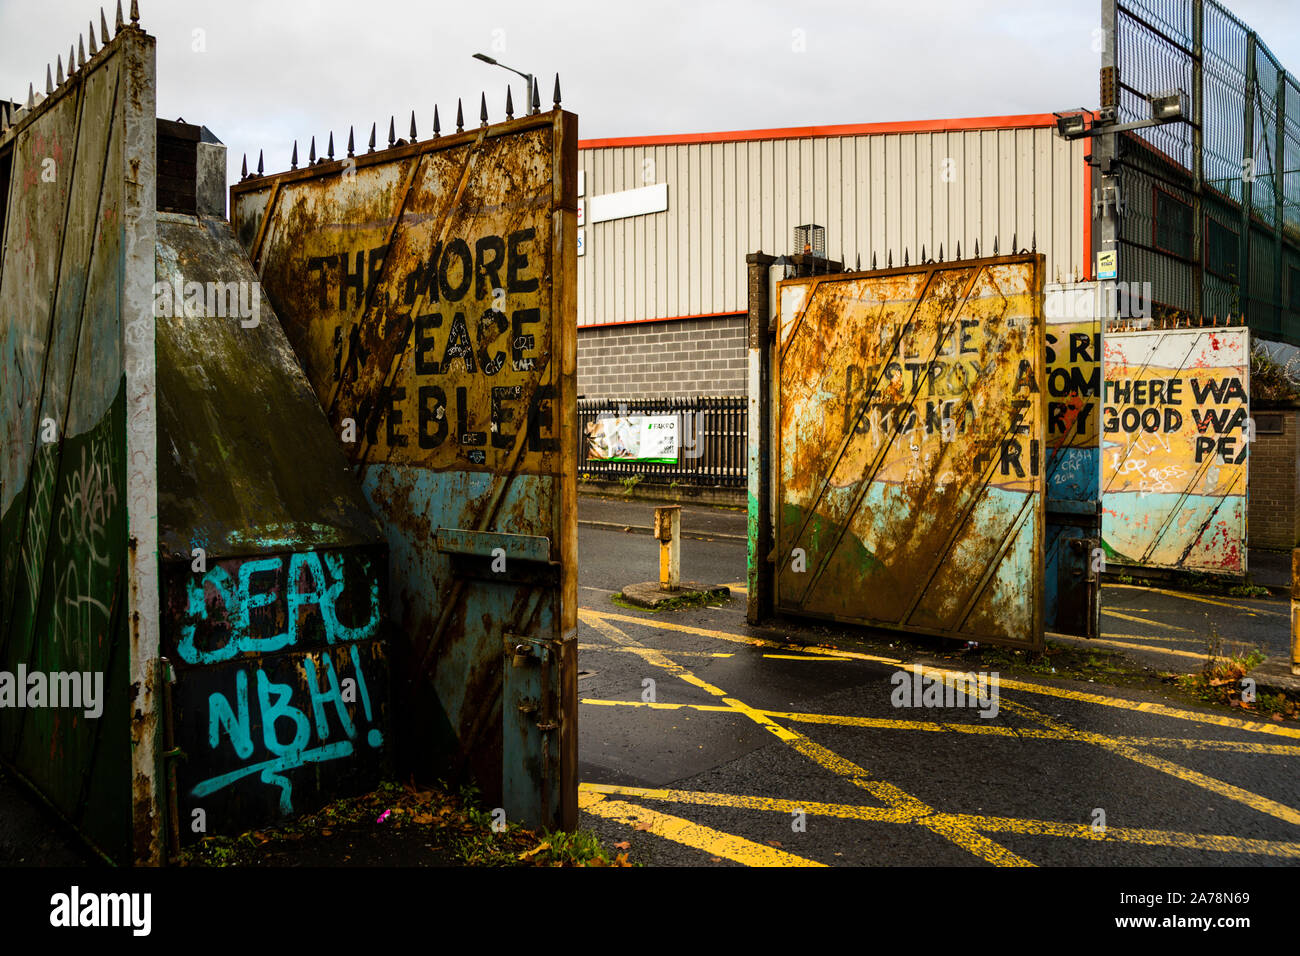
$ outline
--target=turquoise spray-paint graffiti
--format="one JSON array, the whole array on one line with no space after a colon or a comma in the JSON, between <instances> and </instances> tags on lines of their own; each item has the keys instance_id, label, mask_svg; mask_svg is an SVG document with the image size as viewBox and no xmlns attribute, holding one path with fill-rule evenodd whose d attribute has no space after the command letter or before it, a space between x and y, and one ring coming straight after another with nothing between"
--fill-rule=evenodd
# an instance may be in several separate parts
<instances>
[{"instance_id":1,"label":"turquoise spray-paint graffiti","mask_svg":"<svg viewBox=\"0 0 1300 956\"><path fill-rule=\"evenodd\" d=\"M318 680L317 667L310 655L303 660L312 719L292 703L296 687L273 681L263 669L255 669L262 746L275 756L202 781L191 790L195 797L204 797L255 773L263 783L280 786L279 810L285 814L293 813L292 784L284 772L301 766L353 756L357 730L351 717L329 652L320 654L328 685L323 691ZM240 758L250 759L257 749L253 736L254 723L249 698L249 671L241 668L236 674L236 701L234 709L224 693L211 693L208 699L208 745L215 752L225 735ZM369 692L356 645L348 648L360 702L367 722L374 719ZM332 704L343 739L331 742L333 731L325 705ZM383 733L377 728L370 728L365 739L369 747L377 749L383 744ZM292 738L285 742L277 728L287 721L293 727ZM308 748L314 730L317 746Z\"/></svg>"},{"instance_id":2,"label":"turquoise spray-paint graffiti","mask_svg":"<svg viewBox=\"0 0 1300 956\"><path fill-rule=\"evenodd\" d=\"M188 758L183 789L185 805L218 810L205 815L210 819L254 821L268 813L290 814L332 787L321 782L325 764L349 779L362 777L378 765L385 743L386 709L385 654L382 633L384 561L359 552L309 551L211 561L203 572L193 571L188 561L178 565L168 592L171 641L178 665L178 741ZM304 785L311 790L306 800L297 799ZM311 766L319 768L306 774L293 772Z\"/></svg>"}]
</instances>

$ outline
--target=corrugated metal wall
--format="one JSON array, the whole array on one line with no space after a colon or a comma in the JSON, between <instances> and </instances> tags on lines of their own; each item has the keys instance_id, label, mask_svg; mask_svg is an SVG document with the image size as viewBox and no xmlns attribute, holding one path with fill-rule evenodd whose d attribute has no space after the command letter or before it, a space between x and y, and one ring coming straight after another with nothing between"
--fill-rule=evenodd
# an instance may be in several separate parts
<instances>
[{"instance_id":1,"label":"corrugated metal wall","mask_svg":"<svg viewBox=\"0 0 1300 956\"><path fill-rule=\"evenodd\" d=\"M1014 233L1025 248L1034 234L1047 259L1047 281L1083 272L1086 207L1084 142L1063 142L1051 126L1032 128L890 133L658 145L604 146L580 150L580 166L585 172L585 199L657 183L668 184L668 211L585 225L585 255L579 258L578 325L739 312L745 310L745 254L759 250L776 254L792 252L793 227L810 222L825 226L828 256L868 268L874 251L883 269L889 249L898 265L906 247L914 263L923 243L930 256L941 242L949 258L960 241L964 255L971 256L976 238L987 255L996 235L1007 253Z\"/></svg>"}]
</instances>

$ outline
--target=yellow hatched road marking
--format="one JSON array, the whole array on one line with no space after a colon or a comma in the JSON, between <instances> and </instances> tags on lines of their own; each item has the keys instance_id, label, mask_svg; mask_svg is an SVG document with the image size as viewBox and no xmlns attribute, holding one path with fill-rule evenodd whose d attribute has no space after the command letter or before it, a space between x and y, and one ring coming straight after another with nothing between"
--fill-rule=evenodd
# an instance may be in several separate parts
<instances>
[{"instance_id":1,"label":"yellow hatched road marking","mask_svg":"<svg viewBox=\"0 0 1300 956\"><path fill-rule=\"evenodd\" d=\"M768 648L789 650L789 644L718 630L698 627L585 608L579 608L579 617L594 625L596 619L636 624L656 629L672 631ZM823 648L808 648L811 653L892 664L901 664L901 659Z\"/></svg>"},{"instance_id":2,"label":"yellow hatched road marking","mask_svg":"<svg viewBox=\"0 0 1300 956\"><path fill-rule=\"evenodd\" d=\"M1184 710L1159 703L1136 701L1043 684L1034 684L1002 676L999 681L1001 687L1030 693L1201 723L1249 732L1283 736L1300 739L1300 728L1254 721L1244 721L1231 717ZM728 632L714 631L619 615L609 615L581 610L580 616L598 617L631 622L655 629L680 630L737 642L754 643L751 639ZM901 664L900 660L843 651L818 648L817 653L886 663ZM940 672L955 675L963 673L925 665L926 672ZM764 642L767 646L784 647L770 642Z\"/></svg>"},{"instance_id":3,"label":"yellow hatched road marking","mask_svg":"<svg viewBox=\"0 0 1300 956\"><path fill-rule=\"evenodd\" d=\"M619 652L624 653L631 652L629 648L610 644L592 643L580 643L577 648L581 651L606 652ZM674 655L702 658L729 658L734 656L734 652L706 652L674 650Z\"/></svg>"},{"instance_id":4,"label":"yellow hatched road marking","mask_svg":"<svg viewBox=\"0 0 1300 956\"><path fill-rule=\"evenodd\" d=\"M906 810L920 819L920 824L988 862L1002 866L1029 866L1033 864L977 832L936 815L934 811L920 800L889 783L872 779L867 771L802 734L779 725L759 711L736 699L725 696L725 692L671 661L661 652L644 648L643 659L664 668L679 678L723 699L724 703L753 720L801 754L892 807ZM639 646L630 636L604 619L605 615L588 614L588 622L617 643L631 647ZM640 619L632 618L633 623L640 623Z\"/></svg>"},{"instance_id":5,"label":"yellow hatched road marking","mask_svg":"<svg viewBox=\"0 0 1300 956\"><path fill-rule=\"evenodd\" d=\"M756 637L752 637L716 630L653 620L648 618L621 614L586 608L579 608L578 613L579 617L594 625L595 620L603 620L637 624L663 630L668 630L725 640L731 642L773 648L783 648L784 644Z\"/></svg>"},{"instance_id":6,"label":"yellow hatched road marking","mask_svg":"<svg viewBox=\"0 0 1300 956\"><path fill-rule=\"evenodd\" d=\"M1096 831L1090 825L1021 818L940 812L933 817L946 825L960 829L1081 839L1097 842L1115 841L1147 845L1294 858L1300 858L1300 842L1264 840L1223 835L1112 826ZM926 822L909 813L895 809L773 798L761 796L646 788L586 783L580 785L580 803L597 795L615 795L671 803L743 809L782 813L802 812L812 816L901 824Z\"/></svg>"},{"instance_id":7,"label":"yellow hatched road marking","mask_svg":"<svg viewBox=\"0 0 1300 956\"><path fill-rule=\"evenodd\" d=\"M705 681L669 659L664 653L641 645L605 618L616 616L588 612L587 622L627 649L723 701L726 709L746 716L813 761L878 798L888 806L970 852L996 865L1033 865L985 836L976 822L984 817L938 813L921 801L892 784L873 780L865 770L807 737L777 723L773 715L726 696L725 691ZM1270 799L1138 750L1134 745L1123 740L1076 730L1024 705L1003 700L1006 708L1029 715L1062 739L1091 743L1135 762L1292 823L1300 823L1300 811ZM1300 737L1300 730L1243 722L1165 707L1004 679L1001 686L1036 693L1250 730ZM968 676L952 670L915 664L904 668L951 681ZM680 625L675 626L618 615L634 623L666 629L686 629ZM823 652L824 656L848 655L853 652ZM728 640L744 639L736 635L725 635Z\"/></svg>"},{"instance_id":8,"label":"yellow hatched road marking","mask_svg":"<svg viewBox=\"0 0 1300 956\"><path fill-rule=\"evenodd\" d=\"M1048 729L1027 727L1015 728L997 724L943 723L932 721L865 717L764 710L758 712L775 720L887 730L900 730L1048 740L1071 739L1069 734ZM1249 741L1114 735L1095 735L1115 742L1140 747L1213 751L1296 757L1300 755L1300 745L1268 744ZM581 704L595 706L644 708L665 710L688 709L704 712L733 713L735 708L727 706L680 703L663 703L583 698Z\"/></svg>"},{"instance_id":9,"label":"yellow hatched road marking","mask_svg":"<svg viewBox=\"0 0 1300 956\"><path fill-rule=\"evenodd\" d=\"M668 703L595 699L584 699L579 702L586 705L601 706L643 707L650 709L664 710L691 709L706 712L717 712L732 713L735 709L728 706L676 703Z\"/></svg>"},{"instance_id":10,"label":"yellow hatched road marking","mask_svg":"<svg viewBox=\"0 0 1300 956\"><path fill-rule=\"evenodd\" d=\"M627 825L648 824L650 833L668 840L751 867L825 867L822 863L720 831L674 816L622 801L606 799L603 794L594 794L589 790L586 800L580 799L580 806L586 812Z\"/></svg>"},{"instance_id":11,"label":"yellow hatched road marking","mask_svg":"<svg viewBox=\"0 0 1300 956\"><path fill-rule=\"evenodd\" d=\"M1200 639L1195 636L1162 635L1146 634L1137 634L1102 632L1100 637L1112 640L1128 640L1174 642L1193 642ZM1072 635L1056 635L1080 642L1078 646L1082 647L1092 643L1095 639L1082 638Z\"/></svg>"},{"instance_id":12,"label":"yellow hatched road marking","mask_svg":"<svg viewBox=\"0 0 1300 956\"><path fill-rule=\"evenodd\" d=\"M1099 734L1076 729L1023 704L1003 700L1002 707L1036 720L1049 729L1062 733L1072 740L1093 744L1148 768L1159 771L1182 781L1243 804L1259 812L1276 817L1292 824L1300 824L1300 812L1284 804L1140 750L1133 746Z\"/></svg>"},{"instance_id":13,"label":"yellow hatched road marking","mask_svg":"<svg viewBox=\"0 0 1300 956\"><path fill-rule=\"evenodd\" d=\"M1106 608L1102 608L1101 614L1141 624L1173 630L1190 632L1189 628L1169 624L1151 619L1126 614Z\"/></svg>"},{"instance_id":14,"label":"yellow hatched road marking","mask_svg":"<svg viewBox=\"0 0 1300 956\"><path fill-rule=\"evenodd\" d=\"M847 658L836 656L828 656L808 654L793 654L789 655L775 654L764 654L762 658L769 659L811 661L846 661Z\"/></svg>"},{"instance_id":15,"label":"yellow hatched road marking","mask_svg":"<svg viewBox=\"0 0 1300 956\"><path fill-rule=\"evenodd\" d=\"M1171 648L1097 638L1088 643L1100 646L1115 648L1136 650L1194 659L1204 661L1207 657L1207 653L1188 651Z\"/></svg>"},{"instance_id":16,"label":"yellow hatched road marking","mask_svg":"<svg viewBox=\"0 0 1300 956\"><path fill-rule=\"evenodd\" d=\"M1139 590L1212 605L1241 610L1251 615L1261 614L1269 616L1289 616L1283 612L1233 603L1202 596L1189 594L1167 589L1130 585L1107 585L1108 588Z\"/></svg>"}]
</instances>

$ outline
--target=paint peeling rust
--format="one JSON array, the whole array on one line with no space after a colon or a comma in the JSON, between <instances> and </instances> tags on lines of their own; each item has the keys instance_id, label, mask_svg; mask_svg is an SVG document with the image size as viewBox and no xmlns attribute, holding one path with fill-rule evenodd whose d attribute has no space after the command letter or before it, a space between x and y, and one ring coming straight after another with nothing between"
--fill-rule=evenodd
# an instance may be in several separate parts
<instances>
[{"instance_id":1,"label":"paint peeling rust","mask_svg":"<svg viewBox=\"0 0 1300 956\"><path fill-rule=\"evenodd\" d=\"M783 282L777 378L778 462L778 608L814 616L1023 646L1041 643L1041 550L1044 473L1043 352L1040 256L1018 256Z\"/></svg>"},{"instance_id":2,"label":"paint peeling rust","mask_svg":"<svg viewBox=\"0 0 1300 956\"><path fill-rule=\"evenodd\" d=\"M1104 337L1104 402L1102 410L1102 484L1105 496L1101 534L1108 559L1121 564L1244 575L1247 569L1246 504L1250 418L1248 329L1188 329L1106 333Z\"/></svg>"},{"instance_id":3,"label":"paint peeling rust","mask_svg":"<svg viewBox=\"0 0 1300 956\"><path fill-rule=\"evenodd\" d=\"M503 800L508 812L534 817L543 781L521 782L504 764L517 760L502 721L514 674L502 674L501 637L506 632L553 636L570 625L575 523L571 502L576 426L573 361L576 311L571 289L575 258L576 121L559 111L243 183L232 189L231 205L236 234L248 246L269 299L393 547L390 600L401 643L394 658L411 676L398 718L404 728L403 767L423 777L470 770L490 800ZM457 557L436 551L438 528L544 536L551 542L549 563L536 568L521 560L496 578L483 570L491 555ZM552 179L558 164L573 185L557 191ZM576 711L576 694L559 705Z\"/></svg>"}]
</instances>

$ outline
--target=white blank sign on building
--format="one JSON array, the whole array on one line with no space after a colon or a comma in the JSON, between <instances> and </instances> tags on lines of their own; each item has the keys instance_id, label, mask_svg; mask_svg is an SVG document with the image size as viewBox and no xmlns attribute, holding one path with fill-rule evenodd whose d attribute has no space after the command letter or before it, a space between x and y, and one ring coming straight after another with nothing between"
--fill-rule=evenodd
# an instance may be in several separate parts
<instances>
[{"instance_id":1,"label":"white blank sign on building","mask_svg":"<svg viewBox=\"0 0 1300 956\"><path fill-rule=\"evenodd\" d=\"M664 211L668 209L667 183L590 197L590 205L587 218L593 223Z\"/></svg>"}]
</instances>

